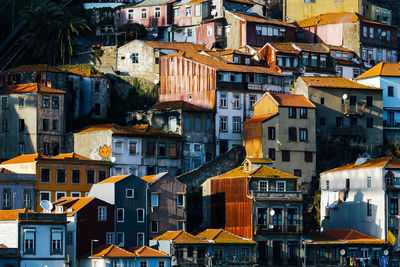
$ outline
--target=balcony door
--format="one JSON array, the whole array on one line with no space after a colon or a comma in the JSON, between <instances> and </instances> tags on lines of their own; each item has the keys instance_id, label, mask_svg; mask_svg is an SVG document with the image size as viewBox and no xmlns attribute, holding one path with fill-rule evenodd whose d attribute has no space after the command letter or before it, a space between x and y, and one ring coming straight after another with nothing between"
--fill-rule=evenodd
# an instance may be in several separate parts
<instances>
[{"instance_id":1,"label":"balcony door","mask_svg":"<svg viewBox=\"0 0 400 267\"><path fill-rule=\"evenodd\" d=\"M282 252L283 242L281 241L273 241L273 262L274 266L282 265L283 261L282 260Z\"/></svg>"}]
</instances>

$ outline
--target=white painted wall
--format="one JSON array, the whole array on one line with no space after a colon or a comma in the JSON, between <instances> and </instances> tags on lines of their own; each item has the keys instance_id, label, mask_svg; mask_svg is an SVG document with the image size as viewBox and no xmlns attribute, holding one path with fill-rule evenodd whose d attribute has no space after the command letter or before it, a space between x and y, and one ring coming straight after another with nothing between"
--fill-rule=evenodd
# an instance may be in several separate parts
<instances>
[{"instance_id":1,"label":"white painted wall","mask_svg":"<svg viewBox=\"0 0 400 267\"><path fill-rule=\"evenodd\" d=\"M14 221L0 221L0 244L3 244L10 248L18 248L18 221L16 220Z\"/></svg>"}]
</instances>

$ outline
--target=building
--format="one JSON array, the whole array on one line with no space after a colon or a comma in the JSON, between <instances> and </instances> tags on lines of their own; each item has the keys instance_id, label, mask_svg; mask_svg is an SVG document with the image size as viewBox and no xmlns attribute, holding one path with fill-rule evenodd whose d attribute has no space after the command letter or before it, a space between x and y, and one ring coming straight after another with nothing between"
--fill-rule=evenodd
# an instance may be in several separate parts
<instances>
[{"instance_id":1,"label":"building","mask_svg":"<svg viewBox=\"0 0 400 267\"><path fill-rule=\"evenodd\" d=\"M302 229L303 200L302 194L297 188L297 177L270 167L272 163L271 161L253 161L247 158L242 165L225 173L208 179L202 184L204 224L213 228L222 228L232 233L257 242L257 265L262 266L283 266L300 264L300 253Z\"/></svg>"},{"instance_id":2,"label":"building","mask_svg":"<svg viewBox=\"0 0 400 267\"><path fill-rule=\"evenodd\" d=\"M167 173L160 173L155 175L150 175L142 177L141 179L147 182L150 196L150 210L148 222L149 234L149 239L152 239L160 234L170 230L177 230L181 229L185 231L187 222L186 207L186 185L181 182Z\"/></svg>"},{"instance_id":3,"label":"building","mask_svg":"<svg viewBox=\"0 0 400 267\"><path fill-rule=\"evenodd\" d=\"M36 187L35 189L36 178L34 174L19 174L0 167L0 209L4 210L21 209L26 208L32 210L36 210Z\"/></svg>"},{"instance_id":4,"label":"building","mask_svg":"<svg viewBox=\"0 0 400 267\"><path fill-rule=\"evenodd\" d=\"M357 82L366 85L382 88L383 102L383 126L385 138L390 142L398 139L400 127L400 100L399 102L400 94L400 64L396 63L386 63L382 62L356 78Z\"/></svg>"},{"instance_id":5,"label":"building","mask_svg":"<svg viewBox=\"0 0 400 267\"><path fill-rule=\"evenodd\" d=\"M321 227L326 230L335 229L353 229L379 239L389 240L388 236L390 231L398 240L400 223L397 217L399 214L398 206L399 202L399 183L398 178L400 171L400 160L395 157L372 158L368 155L363 155L354 162L322 173L321 174ZM396 257L392 256L392 261L400 262L397 252Z\"/></svg>"},{"instance_id":6,"label":"building","mask_svg":"<svg viewBox=\"0 0 400 267\"><path fill-rule=\"evenodd\" d=\"M207 50L204 46L183 42L168 42L156 41L134 40L118 48L117 63L116 69L120 72L121 75L126 75L143 78L155 84L159 84L159 60L160 56L173 54L179 51L198 51Z\"/></svg>"},{"instance_id":7,"label":"building","mask_svg":"<svg viewBox=\"0 0 400 267\"><path fill-rule=\"evenodd\" d=\"M228 59L214 53L200 53L180 52L178 53L161 57L159 99L159 103L175 101L181 101L188 102L200 108L215 110L215 125L216 151L217 156L222 154L235 145L241 145L243 140L242 131L242 122L251 117L253 113L252 106L265 91L282 91L283 83L283 78L279 72L270 69L262 66L248 65L234 64Z\"/></svg>"},{"instance_id":8,"label":"building","mask_svg":"<svg viewBox=\"0 0 400 267\"><path fill-rule=\"evenodd\" d=\"M175 133L183 136L183 172L188 172L202 165L215 157L215 140L214 123L215 117L214 110L198 107L190 103L183 101L159 102L150 109L146 111L142 111L128 112L127 122L131 124L139 123L141 124L145 123L163 131Z\"/></svg>"},{"instance_id":9,"label":"building","mask_svg":"<svg viewBox=\"0 0 400 267\"><path fill-rule=\"evenodd\" d=\"M283 18L288 21L297 21L310 18L322 14L332 12L356 12L371 20L384 23L390 24L392 20L392 11L376 5L372 2L374 1L364 0L336 1L328 4L322 1L308 0L284 0L282 4L283 14Z\"/></svg>"},{"instance_id":10,"label":"building","mask_svg":"<svg viewBox=\"0 0 400 267\"><path fill-rule=\"evenodd\" d=\"M336 76L341 77L348 79L353 79L359 76L359 75L363 69L363 63L361 59L357 56L355 52L347 48L340 46L326 45L330 51L330 56L333 64L333 68L336 72Z\"/></svg>"},{"instance_id":11,"label":"building","mask_svg":"<svg viewBox=\"0 0 400 267\"><path fill-rule=\"evenodd\" d=\"M383 141L383 121L382 89L364 85L339 77L299 77L296 82L293 93L298 94L302 94L308 98L316 107L316 113L317 141L317 149L323 156L327 151L325 150L329 145L327 137L339 137L344 146L343 149L349 149L353 146L360 146L365 151L371 154L379 154Z\"/></svg>"},{"instance_id":12,"label":"building","mask_svg":"<svg viewBox=\"0 0 400 267\"><path fill-rule=\"evenodd\" d=\"M114 209L113 205L93 197L63 197L52 204L54 207L52 211L53 214L66 214L68 223L67 225L66 240L66 253L69 259L69 267L81 266L83 258L91 253L91 248L100 244L112 244L115 242L114 219Z\"/></svg>"},{"instance_id":13,"label":"building","mask_svg":"<svg viewBox=\"0 0 400 267\"><path fill-rule=\"evenodd\" d=\"M66 240L66 223L67 225L66 215L62 214L34 213L26 209L18 210L0 210L0 243L9 248L18 249L19 261L19 266L41 266L46 265L50 267L56 267L63 266L67 264L66 248L65 244Z\"/></svg>"},{"instance_id":14,"label":"building","mask_svg":"<svg viewBox=\"0 0 400 267\"><path fill-rule=\"evenodd\" d=\"M379 266L379 261L385 254L389 255L389 251L390 249L387 242L383 239L378 239L359 232L355 230L341 229L339 230L325 230L319 233L308 234L303 242L306 266L335 266L340 265L351 266L351 262L357 264L357 266Z\"/></svg>"},{"instance_id":15,"label":"building","mask_svg":"<svg viewBox=\"0 0 400 267\"><path fill-rule=\"evenodd\" d=\"M121 266L144 267L142 266L151 267L161 267L159 266L167 267L171 267L171 259L167 254L154 249L147 246L138 247L126 250L115 245L110 245L106 246L99 246L95 248L95 254L89 256L89 261L87 261L83 264L81 266L89 267L94 266Z\"/></svg>"},{"instance_id":16,"label":"building","mask_svg":"<svg viewBox=\"0 0 400 267\"><path fill-rule=\"evenodd\" d=\"M64 91L52 88L36 83L11 85L0 91L1 105L1 111L0 118L2 125L0 136L0 158L7 159L15 157L22 154L39 153L46 155L56 155L65 150L64 137L65 139L65 122Z\"/></svg>"},{"instance_id":17,"label":"building","mask_svg":"<svg viewBox=\"0 0 400 267\"><path fill-rule=\"evenodd\" d=\"M246 154L250 161L255 161L259 158L270 158L273 162L273 166L278 169L297 176L298 188L305 192L311 191L311 184L316 175L316 137L315 126L316 116L315 106L304 95L297 95L267 92L254 104L254 116L244 123L243 143L246 148Z\"/></svg>"},{"instance_id":18,"label":"building","mask_svg":"<svg viewBox=\"0 0 400 267\"><path fill-rule=\"evenodd\" d=\"M104 160L113 161L112 175L128 174L129 173L140 176L148 175L168 171L172 176L181 173L182 165L182 136L175 133L160 130L148 125L121 126L116 124L102 124L87 127L74 133L74 151L85 156L95 160Z\"/></svg>"},{"instance_id":19,"label":"building","mask_svg":"<svg viewBox=\"0 0 400 267\"><path fill-rule=\"evenodd\" d=\"M37 194L33 195L38 211L42 210L39 205L41 200L47 200L53 202L63 197L79 197L87 195L92 185L97 182L106 179L109 175L110 169L112 164L106 161L92 160L75 153L66 153L51 157L47 157L40 154L30 154L22 155L1 163L0 166L20 174L33 174L36 178L36 190Z\"/></svg>"},{"instance_id":20,"label":"building","mask_svg":"<svg viewBox=\"0 0 400 267\"><path fill-rule=\"evenodd\" d=\"M376 22L369 20L357 13L353 12L344 12L340 13L329 13L323 14L294 23L303 29L304 38L304 42L321 42L329 45L342 46L354 51L363 61L364 67L368 69L380 62L397 62L397 49L398 45L397 30L397 26Z\"/></svg>"},{"instance_id":21,"label":"building","mask_svg":"<svg viewBox=\"0 0 400 267\"><path fill-rule=\"evenodd\" d=\"M113 242L105 242L110 244L112 243L122 248L139 247L148 244L149 230L149 206L150 194L147 182L134 175L121 175L117 176L113 176L93 185L89 193L89 197L95 197L114 206L115 215L114 216L114 232L117 233L112 235ZM108 234L109 241L112 234Z\"/></svg>"}]
</instances>

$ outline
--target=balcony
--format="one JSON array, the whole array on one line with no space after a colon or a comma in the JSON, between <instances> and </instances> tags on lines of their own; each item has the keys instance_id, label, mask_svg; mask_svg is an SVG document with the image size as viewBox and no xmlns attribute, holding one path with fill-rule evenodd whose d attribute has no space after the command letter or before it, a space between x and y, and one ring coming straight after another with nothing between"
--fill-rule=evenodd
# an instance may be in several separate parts
<instances>
[{"instance_id":1,"label":"balcony","mask_svg":"<svg viewBox=\"0 0 400 267\"><path fill-rule=\"evenodd\" d=\"M346 115L347 116L362 116L364 112L365 106L365 104L342 104L341 109L342 113Z\"/></svg>"},{"instance_id":2,"label":"balcony","mask_svg":"<svg viewBox=\"0 0 400 267\"><path fill-rule=\"evenodd\" d=\"M271 225L256 225L255 228L255 233L259 235L278 234L298 234L302 233L302 226L299 222L299 224L293 224L275 225L269 224Z\"/></svg>"},{"instance_id":3,"label":"balcony","mask_svg":"<svg viewBox=\"0 0 400 267\"><path fill-rule=\"evenodd\" d=\"M396 129L400 129L400 121L391 121L383 120L383 127L387 129L391 129L395 130Z\"/></svg>"},{"instance_id":4,"label":"balcony","mask_svg":"<svg viewBox=\"0 0 400 267\"><path fill-rule=\"evenodd\" d=\"M258 191L252 190L251 193L252 198L259 200L263 199L268 200L276 199L281 200L283 200L302 201L302 193L297 191Z\"/></svg>"}]
</instances>

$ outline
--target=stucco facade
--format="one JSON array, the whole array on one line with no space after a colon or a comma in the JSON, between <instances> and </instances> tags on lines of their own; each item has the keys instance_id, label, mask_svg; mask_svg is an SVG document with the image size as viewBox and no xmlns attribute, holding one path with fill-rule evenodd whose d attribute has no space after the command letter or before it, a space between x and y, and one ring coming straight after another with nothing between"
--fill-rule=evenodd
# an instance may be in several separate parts
<instances>
[{"instance_id":1,"label":"stucco facade","mask_svg":"<svg viewBox=\"0 0 400 267\"><path fill-rule=\"evenodd\" d=\"M2 172L0 175L0 209L20 209L27 208L32 210L36 210L36 187L35 189L36 178L34 174L19 174L11 172L7 173Z\"/></svg>"}]
</instances>

